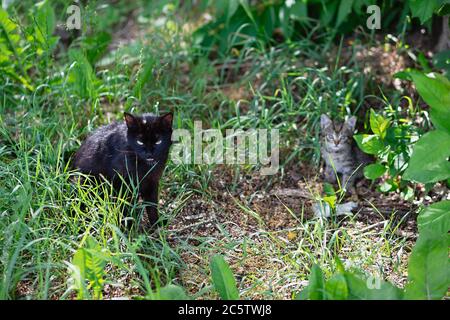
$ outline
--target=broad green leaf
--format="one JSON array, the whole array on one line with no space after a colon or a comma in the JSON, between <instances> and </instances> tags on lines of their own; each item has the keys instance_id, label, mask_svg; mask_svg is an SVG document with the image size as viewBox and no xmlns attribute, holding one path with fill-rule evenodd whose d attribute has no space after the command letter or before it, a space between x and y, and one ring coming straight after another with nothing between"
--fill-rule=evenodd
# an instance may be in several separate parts
<instances>
[{"instance_id":1,"label":"broad green leaf","mask_svg":"<svg viewBox=\"0 0 450 320\"><path fill-rule=\"evenodd\" d=\"M292 36L293 29L290 23L290 9L284 6L280 8L279 13L279 18L281 29L285 38L288 39Z\"/></svg>"},{"instance_id":2,"label":"broad green leaf","mask_svg":"<svg viewBox=\"0 0 450 320\"><path fill-rule=\"evenodd\" d=\"M145 85L146 84L152 81L153 75L153 73L155 66L156 61L152 55L149 55L145 61L144 65L138 76L138 78L134 87L133 92L133 96L140 100L142 97L142 91Z\"/></svg>"},{"instance_id":3,"label":"broad green leaf","mask_svg":"<svg viewBox=\"0 0 450 320\"><path fill-rule=\"evenodd\" d=\"M348 299L355 300L398 300L402 298L402 291L398 288L394 286L390 283L377 278L369 279L363 279L352 273L346 271L345 276L347 283L349 294Z\"/></svg>"},{"instance_id":4,"label":"broad green leaf","mask_svg":"<svg viewBox=\"0 0 450 320\"><path fill-rule=\"evenodd\" d=\"M325 182L323 185L323 190L325 194L325 195L330 196L332 196L336 194L335 190L334 189L333 185L329 184L331 183Z\"/></svg>"},{"instance_id":5,"label":"broad green leaf","mask_svg":"<svg viewBox=\"0 0 450 320\"><path fill-rule=\"evenodd\" d=\"M438 234L447 234L450 230L450 200L445 200L428 206L421 211L417 219L420 235L424 232L430 232Z\"/></svg>"},{"instance_id":6,"label":"broad green leaf","mask_svg":"<svg viewBox=\"0 0 450 320\"><path fill-rule=\"evenodd\" d=\"M105 52L108 46L112 39L111 35L106 32L98 32L90 36L85 37L84 41L84 45L86 49L86 56L92 66L100 59Z\"/></svg>"},{"instance_id":7,"label":"broad green leaf","mask_svg":"<svg viewBox=\"0 0 450 320\"><path fill-rule=\"evenodd\" d=\"M368 299L371 300L399 300L403 299L403 292L401 289L386 281L381 281L380 286L380 288L376 288L370 289Z\"/></svg>"},{"instance_id":8,"label":"broad green leaf","mask_svg":"<svg viewBox=\"0 0 450 320\"><path fill-rule=\"evenodd\" d=\"M358 15L362 15L366 14L365 10L363 13L362 8L364 6L368 6L373 3L372 2L371 0L354 0L353 9Z\"/></svg>"},{"instance_id":9,"label":"broad green leaf","mask_svg":"<svg viewBox=\"0 0 450 320\"><path fill-rule=\"evenodd\" d=\"M331 279L327 281L325 285L326 293L326 299L329 300L346 300L348 297L349 291L348 293L348 288L346 280L344 275L339 273L339 274L334 275Z\"/></svg>"},{"instance_id":10,"label":"broad green leaf","mask_svg":"<svg viewBox=\"0 0 450 320\"><path fill-rule=\"evenodd\" d=\"M297 300L308 300L309 298L309 288L307 285L301 292L294 295L294 299Z\"/></svg>"},{"instance_id":11,"label":"broad green leaf","mask_svg":"<svg viewBox=\"0 0 450 320\"><path fill-rule=\"evenodd\" d=\"M225 21L227 25L239 6L239 0L217 0L215 1L214 2L214 6L216 10L216 16L220 18L221 19L225 18L224 22Z\"/></svg>"},{"instance_id":12,"label":"broad green leaf","mask_svg":"<svg viewBox=\"0 0 450 320\"><path fill-rule=\"evenodd\" d=\"M69 54L70 60L75 63L70 71L69 81L73 86L76 92L80 97L85 98L92 98L94 99L97 95L96 85L98 81L96 77L93 69L91 65L85 55L79 50L69 50Z\"/></svg>"},{"instance_id":13,"label":"broad green leaf","mask_svg":"<svg viewBox=\"0 0 450 320\"><path fill-rule=\"evenodd\" d=\"M409 260L408 271L408 283L406 286L405 298L410 299L418 299L423 300L440 299L444 296L448 289L449 283L448 273L450 269L448 254L448 243L447 234L441 234L427 232L420 234Z\"/></svg>"},{"instance_id":14,"label":"broad green leaf","mask_svg":"<svg viewBox=\"0 0 450 320\"><path fill-rule=\"evenodd\" d=\"M226 2L228 2L228 6L226 14L227 16L227 23L229 22L232 16L233 16L237 9L239 5L239 0L230 0Z\"/></svg>"},{"instance_id":15,"label":"broad green leaf","mask_svg":"<svg viewBox=\"0 0 450 320\"><path fill-rule=\"evenodd\" d=\"M390 121L389 119L385 119L382 115L378 115L372 108L370 111L370 126L373 133L379 136L383 139L385 138L387 128L389 127Z\"/></svg>"},{"instance_id":16,"label":"broad green leaf","mask_svg":"<svg viewBox=\"0 0 450 320\"><path fill-rule=\"evenodd\" d=\"M85 249L79 249L75 253L71 263L67 262L69 269L70 273L70 277L68 283L70 283L70 289L77 291L77 300L89 299L90 295L86 285L85 267L85 256L83 250Z\"/></svg>"},{"instance_id":17,"label":"broad green leaf","mask_svg":"<svg viewBox=\"0 0 450 320\"><path fill-rule=\"evenodd\" d=\"M445 70L446 74L446 76L449 80L450 76L450 50L444 50L444 51L437 53L433 56L433 64L436 68ZM450 4L449 7L450 9Z\"/></svg>"},{"instance_id":18,"label":"broad green leaf","mask_svg":"<svg viewBox=\"0 0 450 320\"><path fill-rule=\"evenodd\" d=\"M325 292L325 283L322 272L319 266L315 265L313 265L311 271L310 278L309 276L308 293L308 298L312 300L324 300Z\"/></svg>"},{"instance_id":19,"label":"broad green leaf","mask_svg":"<svg viewBox=\"0 0 450 320\"><path fill-rule=\"evenodd\" d=\"M450 155L450 134L440 130L436 130L427 133L416 142L409 163L408 167L404 174L403 179L415 181L423 183L429 183L444 180L450 177L450 162L447 160Z\"/></svg>"},{"instance_id":20,"label":"broad green leaf","mask_svg":"<svg viewBox=\"0 0 450 320\"><path fill-rule=\"evenodd\" d=\"M47 41L47 38L51 36L54 31L56 26L56 22L55 13L52 6L49 1L45 1L38 4L38 9L36 13L37 31L37 39L43 42Z\"/></svg>"},{"instance_id":21,"label":"broad green leaf","mask_svg":"<svg viewBox=\"0 0 450 320\"><path fill-rule=\"evenodd\" d=\"M34 88L30 83L31 81L27 72L27 65L23 56L24 49L20 45L20 36L18 33L18 25L9 18L8 14L4 9L0 7L0 62L9 65L10 69L2 70L2 72L6 73L12 78L19 81L21 83L28 89L32 91ZM20 74L16 74L16 65L19 70Z\"/></svg>"},{"instance_id":22,"label":"broad green leaf","mask_svg":"<svg viewBox=\"0 0 450 320\"><path fill-rule=\"evenodd\" d=\"M445 77L436 73L425 74L414 70L409 72L418 91L423 100L431 107L431 113L430 111L432 121L435 127L439 129L446 130L449 135L450 133L450 81Z\"/></svg>"},{"instance_id":23,"label":"broad green leaf","mask_svg":"<svg viewBox=\"0 0 450 320\"><path fill-rule=\"evenodd\" d=\"M323 201L324 201L329 204L329 205L333 210L336 207L337 197L336 195L331 195L333 196L325 196L323 197Z\"/></svg>"},{"instance_id":24,"label":"broad green leaf","mask_svg":"<svg viewBox=\"0 0 450 320\"><path fill-rule=\"evenodd\" d=\"M411 10L413 17L418 17L420 20L422 24L429 20L432 16L433 14L438 8L439 1L437 0L408 0L409 6Z\"/></svg>"},{"instance_id":25,"label":"broad green leaf","mask_svg":"<svg viewBox=\"0 0 450 320\"><path fill-rule=\"evenodd\" d=\"M382 192L388 192L396 188L394 186L390 181L386 181L384 182L379 186L379 190Z\"/></svg>"},{"instance_id":26,"label":"broad green leaf","mask_svg":"<svg viewBox=\"0 0 450 320\"><path fill-rule=\"evenodd\" d=\"M335 27L337 27L346 20L346 19L351 12L354 0L341 0L340 3L338 11L336 24Z\"/></svg>"},{"instance_id":27,"label":"broad green leaf","mask_svg":"<svg viewBox=\"0 0 450 320\"><path fill-rule=\"evenodd\" d=\"M384 167L383 165L376 163L368 165L365 167L364 168L364 175L367 179L374 180L382 176L386 171L385 165Z\"/></svg>"},{"instance_id":28,"label":"broad green leaf","mask_svg":"<svg viewBox=\"0 0 450 320\"><path fill-rule=\"evenodd\" d=\"M348 299L351 300L364 300L368 299L369 294L368 293L369 289L367 286L367 282L362 279L354 274L349 272L345 272L344 275L348 288Z\"/></svg>"},{"instance_id":29,"label":"broad green leaf","mask_svg":"<svg viewBox=\"0 0 450 320\"><path fill-rule=\"evenodd\" d=\"M325 5L323 5L320 15L320 21L323 26L330 26L330 24L332 20L336 14L340 0L331 0Z\"/></svg>"},{"instance_id":30,"label":"broad green leaf","mask_svg":"<svg viewBox=\"0 0 450 320\"><path fill-rule=\"evenodd\" d=\"M336 268L337 272L343 274L345 273L345 269L344 265L338 256L336 256L335 259L336 264Z\"/></svg>"},{"instance_id":31,"label":"broad green leaf","mask_svg":"<svg viewBox=\"0 0 450 320\"><path fill-rule=\"evenodd\" d=\"M78 287L77 287L79 299L83 299L86 295L84 288L84 281L88 281L88 289L92 288L94 292L94 299L102 299L102 292L104 281L104 268L110 256L103 252L102 249L92 237L88 237L86 241L85 246L77 250L73 257L72 264L79 273Z\"/></svg>"},{"instance_id":32,"label":"broad green leaf","mask_svg":"<svg viewBox=\"0 0 450 320\"><path fill-rule=\"evenodd\" d=\"M256 29L257 27L258 29L258 25L253 14L252 13L250 6L248 2L248 0L239 0L240 4L244 10L247 16L251 21Z\"/></svg>"},{"instance_id":33,"label":"broad green leaf","mask_svg":"<svg viewBox=\"0 0 450 320\"><path fill-rule=\"evenodd\" d=\"M294 5L290 8L290 14L293 18L306 23L308 24L309 23L308 18L308 7L306 2L302 0L298 0L300 1L296 1Z\"/></svg>"},{"instance_id":34,"label":"broad green leaf","mask_svg":"<svg viewBox=\"0 0 450 320\"><path fill-rule=\"evenodd\" d=\"M354 138L357 143L358 147L364 152L368 154L372 154L375 155L377 154L384 149L384 145L377 135L359 134L361 135L355 135Z\"/></svg>"},{"instance_id":35,"label":"broad green leaf","mask_svg":"<svg viewBox=\"0 0 450 320\"><path fill-rule=\"evenodd\" d=\"M216 255L212 257L210 265L212 276L213 283L215 288L223 300L235 300L239 299L239 293L236 284L235 279L229 266L221 255Z\"/></svg>"},{"instance_id":36,"label":"broad green leaf","mask_svg":"<svg viewBox=\"0 0 450 320\"><path fill-rule=\"evenodd\" d=\"M18 27L16 23L9 18L8 14L5 10L0 7L0 36L1 34L0 40L3 45L0 47L2 53L7 53L9 54L13 53L17 56L18 54L16 49L19 45L20 36L17 33ZM7 41L2 41L5 39Z\"/></svg>"},{"instance_id":37,"label":"broad green leaf","mask_svg":"<svg viewBox=\"0 0 450 320\"><path fill-rule=\"evenodd\" d=\"M179 286L169 284L159 289L159 298L162 300L190 300L190 299L186 294L184 290Z\"/></svg>"}]
</instances>

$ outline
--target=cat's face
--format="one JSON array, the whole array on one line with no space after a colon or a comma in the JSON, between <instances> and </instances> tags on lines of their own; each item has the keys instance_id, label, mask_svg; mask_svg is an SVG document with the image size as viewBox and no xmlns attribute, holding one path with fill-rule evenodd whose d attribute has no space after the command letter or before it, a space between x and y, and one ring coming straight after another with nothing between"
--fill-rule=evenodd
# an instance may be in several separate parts
<instances>
[{"instance_id":1,"label":"cat's face","mask_svg":"<svg viewBox=\"0 0 450 320\"><path fill-rule=\"evenodd\" d=\"M161 116L156 116L149 114L145 114L138 116L127 113L123 113L128 130L127 136L129 145L135 152L140 159L147 163L152 165L166 160L168 155L171 142L173 113L168 113Z\"/></svg>"},{"instance_id":2,"label":"cat's face","mask_svg":"<svg viewBox=\"0 0 450 320\"><path fill-rule=\"evenodd\" d=\"M334 152L338 152L349 148L353 141L353 136L355 128L356 122L356 117L353 116L343 122L333 121L326 115L324 113L321 117L321 131L322 139L327 149Z\"/></svg>"}]
</instances>

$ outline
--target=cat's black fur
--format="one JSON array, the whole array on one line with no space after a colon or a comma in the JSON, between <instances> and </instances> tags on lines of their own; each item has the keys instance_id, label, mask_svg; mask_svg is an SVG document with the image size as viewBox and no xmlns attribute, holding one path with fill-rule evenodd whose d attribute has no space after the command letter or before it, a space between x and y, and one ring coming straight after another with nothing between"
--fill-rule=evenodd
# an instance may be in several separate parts
<instances>
[{"instance_id":1,"label":"cat's black fur","mask_svg":"<svg viewBox=\"0 0 450 320\"><path fill-rule=\"evenodd\" d=\"M99 128L82 143L74 158L74 167L81 172L97 178L103 177L112 183L115 189L121 189L124 180L128 183L132 182L139 188L139 194L145 202L154 204L146 207L147 216L150 224L155 224L158 219L158 185L168 157L171 144L172 126L173 116L171 112L159 117L151 114L135 115L124 113L124 122L115 122Z\"/></svg>"}]
</instances>

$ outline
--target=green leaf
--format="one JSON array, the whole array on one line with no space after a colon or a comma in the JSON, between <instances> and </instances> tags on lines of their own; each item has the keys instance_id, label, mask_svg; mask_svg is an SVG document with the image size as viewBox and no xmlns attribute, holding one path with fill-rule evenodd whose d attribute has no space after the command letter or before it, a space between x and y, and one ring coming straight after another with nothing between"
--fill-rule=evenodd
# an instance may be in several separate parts
<instances>
[{"instance_id":1,"label":"green leaf","mask_svg":"<svg viewBox=\"0 0 450 320\"><path fill-rule=\"evenodd\" d=\"M52 49L56 45L58 38L53 36L54 31L56 26L56 22L55 13L52 5L47 0L38 4L38 9L36 13L35 22L36 22L35 29L35 34L36 38L40 43L44 45L44 49Z\"/></svg>"},{"instance_id":2,"label":"green leaf","mask_svg":"<svg viewBox=\"0 0 450 320\"><path fill-rule=\"evenodd\" d=\"M408 272L408 283L406 286L405 297L408 299L442 299L448 289L449 283L448 273L450 269L448 254L448 243L447 234L439 234L427 232L420 235L418 240L409 259Z\"/></svg>"},{"instance_id":3,"label":"green leaf","mask_svg":"<svg viewBox=\"0 0 450 320\"><path fill-rule=\"evenodd\" d=\"M408 186L407 185L406 189L405 189L401 192L401 196L407 201L412 201L414 198L414 189L412 187Z\"/></svg>"},{"instance_id":4,"label":"green leaf","mask_svg":"<svg viewBox=\"0 0 450 320\"><path fill-rule=\"evenodd\" d=\"M332 196L336 194L336 193L333 186L330 183L326 182L323 185L323 190L325 194L325 195L330 196Z\"/></svg>"},{"instance_id":5,"label":"green leaf","mask_svg":"<svg viewBox=\"0 0 450 320\"><path fill-rule=\"evenodd\" d=\"M374 180L382 176L386 171L385 165L384 167L383 165L376 163L368 165L364 168L364 175L367 179Z\"/></svg>"},{"instance_id":6,"label":"green leaf","mask_svg":"<svg viewBox=\"0 0 450 320\"><path fill-rule=\"evenodd\" d=\"M159 299L164 300L190 300L190 299L186 294L184 290L179 286L169 284L159 289Z\"/></svg>"},{"instance_id":7,"label":"green leaf","mask_svg":"<svg viewBox=\"0 0 450 320\"><path fill-rule=\"evenodd\" d=\"M431 18L433 14L438 8L438 1L436 0L409 0L409 6L411 10L413 17L418 17L420 20L422 24L423 24Z\"/></svg>"},{"instance_id":8,"label":"green leaf","mask_svg":"<svg viewBox=\"0 0 450 320\"><path fill-rule=\"evenodd\" d=\"M227 25L239 6L239 0L217 0L215 1L214 2L214 6L216 10L216 16L221 18L225 17L225 21Z\"/></svg>"},{"instance_id":9,"label":"green leaf","mask_svg":"<svg viewBox=\"0 0 450 320\"><path fill-rule=\"evenodd\" d=\"M450 162L447 160L450 155L450 135L443 131L437 130L426 133L421 137L414 147L409 163L409 165L404 174L403 179L412 181L411 180L423 183L429 183L444 180L450 177Z\"/></svg>"},{"instance_id":10,"label":"green leaf","mask_svg":"<svg viewBox=\"0 0 450 320\"><path fill-rule=\"evenodd\" d=\"M355 135L354 138L357 143L358 147L364 152L368 154L372 154L375 155L377 154L384 149L384 145L377 135L359 134L360 135Z\"/></svg>"},{"instance_id":11,"label":"green leaf","mask_svg":"<svg viewBox=\"0 0 450 320\"><path fill-rule=\"evenodd\" d=\"M223 300L235 300L239 299L239 294L234 277L230 268L227 263L221 255L216 255L212 257L210 265L212 276L213 283L215 288Z\"/></svg>"},{"instance_id":12,"label":"green leaf","mask_svg":"<svg viewBox=\"0 0 450 320\"><path fill-rule=\"evenodd\" d=\"M234 14L238 8L239 4L239 0L229 0L227 1L228 5L227 12L226 11L227 19L227 23L229 22L231 18Z\"/></svg>"},{"instance_id":13,"label":"green leaf","mask_svg":"<svg viewBox=\"0 0 450 320\"><path fill-rule=\"evenodd\" d=\"M80 97L85 98L94 98L97 96L97 92L96 85L98 81L95 74L93 69L87 58L80 50L69 50L69 57L74 63L69 75L69 81L73 86L75 91Z\"/></svg>"},{"instance_id":14,"label":"green leaf","mask_svg":"<svg viewBox=\"0 0 450 320\"><path fill-rule=\"evenodd\" d=\"M450 200L445 200L431 205L423 209L420 213L417 219L420 235L424 232L428 232L445 235L449 232L450 228Z\"/></svg>"},{"instance_id":15,"label":"green leaf","mask_svg":"<svg viewBox=\"0 0 450 320\"><path fill-rule=\"evenodd\" d=\"M365 15L366 14L365 10L363 13L362 8L364 6L368 6L370 5L372 1L370 0L354 0L353 9L359 16Z\"/></svg>"},{"instance_id":16,"label":"green leaf","mask_svg":"<svg viewBox=\"0 0 450 320\"><path fill-rule=\"evenodd\" d=\"M450 76L450 50L445 50L438 53L436 53L433 57L433 63L436 68L445 70L446 74L446 77L449 78ZM450 9L450 4L449 7Z\"/></svg>"},{"instance_id":17,"label":"green leaf","mask_svg":"<svg viewBox=\"0 0 450 320\"><path fill-rule=\"evenodd\" d=\"M153 77L153 71L156 63L155 59L153 55L149 55L144 64L138 75L136 83L133 90L133 96L140 100L142 97L142 91L145 85L151 81Z\"/></svg>"},{"instance_id":18,"label":"green leaf","mask_svg":"<svg viewBox=\"0 0 450 320\"><path fill-rule=\"evenodd\" d=\"M103 278L105 274L104 269L106 263L109 259L109 255L103 252L102 249L95 240L89 236L86 240L85 247L78 249L75 253L72 262L72 278L74 282L75 288L78 292L78 298L81 299L88 297L87 289L93 288L94 293L94 299L101 299L104 280ZM89 284L86 289L85 284L87 280Z\"/></svg>"},{"instance_id":19,"label":"green leaf","mask_svg":"<svg viewBox=\"0 0 450 320\"><path fill-rule=\"evenodd\" d=\"M445 77L436 73L425 74L414 70L409 72L418 91L423 100L431 107L431 119L435 127L446 131L450 134L450 81Z\"/></svg>"},{"instance_id":20,"label":"green leaf","mask_svg":"<svg viewBox=\"0 0 450 320\"><path fill-rule=\"evenodd\" d=\"M335 195L331 196L325 196L323 197L323 201L326 202L333 210L336 206L337 200L337 196Z\"/></svg>"},{"instance_id":21,"label":"green leaf","mask_svg":"<svg viewBox=\"0 0 450 320\"><path fill-rule=\"evenodd\" d=\"M342 274L335 274L331 279L327 281L325 286L326 292L326 299L329 300L346 300L348 297L349 291L348 293L348 288L346 280L344 275Z\"/></svg>"},{"instance_id":22,"label":"green leaf","mask_svg":"<svg viewBox=\"0 0 450 320\"><path fill-rule=\"evenodd\" d=\"M325 292L325 283L323 275L321 270L319 266L315 265L313 265L311 271L310 278L309 276L308 293L308 298L312 300L324 300Z\"/></svg>"},{"instance_id":23,"label":"green leaf","mask_svg":"<svg viewBox=\"0 0 450 320\"><path fill-rule=\"evenodd\" d=\"M293 30L292 26L290 22L290 12L289 8L283 6L283 7L280 8L279 13L279 18L281 29L285 38L288 39L291 37Z\"/></svg>"},{"instance_id":24,"label":"green leaf","mask_svg":"<svg viewBox=\"0 0 450 320\"><path fill-rule=\"evenodd\" d=\"M294 299L297 300L307 300L309 297L309 288L308 286L304 288L301 292L294 295Z\"/></svg>"},{"instance_id":25,"label":"green leaf","mask_svg":"<svg viewBox=\"0 0 450 320\"><path fill-rule=\"evenodd\" d=\"M395 189L393 185L390 181L386 181L379 186L379 190L382 192L388 192L394 189Z\"/></svg>"},{"instance_id":26,"label":"green leaf","mask_svg":"<svg viewBox=\"0 0 450 320\"><path fill-rule=\"evenodd\" d=\"M354 274L353 274L349 272L345 272L344 274L346 282L347 282L348 290L348 299L353 300L365 300L368 298L369 294L369 289L367 285L366 281L365 281Z\"/></svg>"},{"instance_id":27,"label":"green leaf","mask_svg":"<svg viewBox=\"0 0 450 320\"><path fill-rule=\"evenodd\" d=\"M111 42L112 38L110 34L106 32L98 32L91 36L85 37L84 42L84 46L86 49L86 56L88 60L92 66L99 60L106 51L110 42Z\"/></svg>"},{"instance_id":28,"label":"green leaf","mask_svg":"<svg viewBox=\"0 0 450 320\"><path fill-rule=\"evenodd\" d=\"M340 260L338 256L336 256L335 259L336 265L336 269L338 273L344 274L345 272L345 268L341 260Z\"/></svg>"},{"instance_id":29,"label":"green leaf","mask_svg":"<svg viewBox=\"0 0 450 320\"><path fill-rule=\"evenodd\" d=\"M387 129L388 128L390 124L390 120L389 119L385 119L382 115L378 115L372 108L370 111L370 124L372 132L383 139L385 138Z\"/></svg>"},{"instance_id":30,"label":"green leaf","mask_svg":"<svg viewBox=\"0 0 450 320\"><path fill-rule=\"evenodd\" d=\"M325 6L324 4L320 14L320 21L323 26L329 26L338 9L339 1L340 0L330 0Z\"/></svg>"},{"instance_id":31,"label":"green leaf","mask_svg":"<svg viewBox=\"0 0 450 320\"><path fill-rule=\"evenodd\" d=\"M299 21L309 24L308 15L308 7L306 2L302 0L298 0L300 1L296 1L294 5L290 8L290 13L291 17Z\"/></svg>"},{"instance_id":32,"label":"green leaf","mask_svg":"<svg viewBox=\"0 0 450 320\"><path fill-rule=\"evenodd\" d=\"M377 278L369 279L362 279L354 274L347 272L344 274L346 279L349 292L348 298L352 300L398 300L402 298L402 290L394 286L390 283Z\"/></svg>"},{"instance_id":33,"label":"green leaf","mask_svg":"<svg viewBox=\"0 0 450 320\"><path fill-rule=\"evenodd\" d=\"M354 0L341 0L340 3L338 11L337 19L335 27L337 27L346 20L346 19L351 12Z\"/></svg>"},{"instance_id":34,"label":"green leaf","mask_svg":"<svg viewBox=\"0 0 450 320\"><path fill-rule=\"evenodd\" d=\"M18 25L8 17L8 13L4 9L0 7L0 54L2 62L7 63L12 66L8 74L13 78L18 80L28 89L32 91L35 89L30 84L30 80L25 65L25 58L21 57L24 50L20 45L20 36L18 33ZM16 64L21 74L22 75L17 75L14 69ZM13 59L16 59L15 63Z\"/></svg>"}]
</instances>

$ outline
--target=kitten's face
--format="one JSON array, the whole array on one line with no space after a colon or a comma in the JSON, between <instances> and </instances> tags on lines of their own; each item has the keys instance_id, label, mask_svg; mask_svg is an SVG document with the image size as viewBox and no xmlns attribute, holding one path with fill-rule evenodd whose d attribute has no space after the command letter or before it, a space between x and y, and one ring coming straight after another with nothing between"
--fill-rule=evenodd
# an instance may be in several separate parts
<instances>
[{"instance_id":1,"label":"kitten's face","mask_svg":"<svg viewBox=\"0 0 450 320\"><path fill-rule=\"evenodd\" d=\"M130 146L141 160L151 165L165 161L167 158L171 142L173 116L171 112L161 116L156 116L149 114L144 114L140 116L125 113L124 115L128 130L128 142Z\"/></svg>"},{"instance_id":2,"label":"kitten's face","mask_svg":"<svg viewBox=\"0 0 450 320\"><path fill-rule=\"evenodd\" d=\"M338 152L348 148L352 144L353 140L352 141L356 123L356 117L352 116L347 120L343 122L333 121L326 115L321 115L321 130L322 138L324 142L327 149L334 152Z\"/></svg>"}]
</instances>

